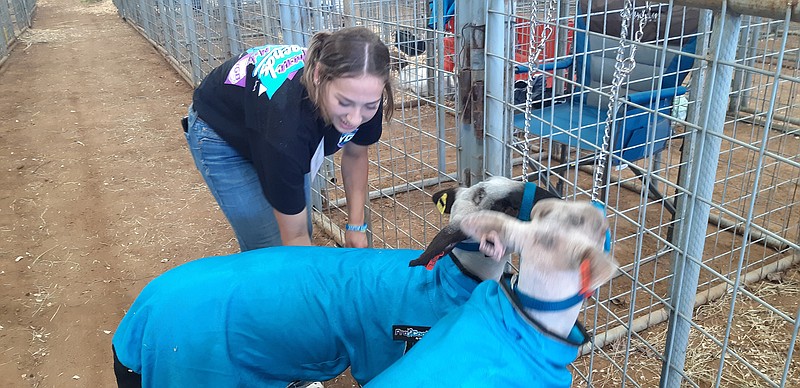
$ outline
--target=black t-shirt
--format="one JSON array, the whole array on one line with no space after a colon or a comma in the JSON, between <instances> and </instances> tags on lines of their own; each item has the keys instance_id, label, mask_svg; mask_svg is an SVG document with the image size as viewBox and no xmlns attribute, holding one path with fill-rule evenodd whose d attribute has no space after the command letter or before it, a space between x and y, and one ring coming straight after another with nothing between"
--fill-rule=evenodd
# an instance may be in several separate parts
<instances>
[{"instance_id":1,"label":"black t-shirt","mask_svg":"<svg viewBox=\"0 0 800 388\"><path fill-rule=\"evenodd\" d=\"M259 177L264 194L275 209L284 214L297 214L305 208L304 175L310 171L312 158L323 137L325 156L335 153L349 141L359 145L369 145L378 141L382 132L382 104L373 118L349 134L341 134L333 126L325 124L300 81L303 70L306 48L292 45L269 45L249 49L237 58L230 59L212 71L194 92L193 107L199 116L239 153L253 163Z\"/></svg>"}]
</instances>

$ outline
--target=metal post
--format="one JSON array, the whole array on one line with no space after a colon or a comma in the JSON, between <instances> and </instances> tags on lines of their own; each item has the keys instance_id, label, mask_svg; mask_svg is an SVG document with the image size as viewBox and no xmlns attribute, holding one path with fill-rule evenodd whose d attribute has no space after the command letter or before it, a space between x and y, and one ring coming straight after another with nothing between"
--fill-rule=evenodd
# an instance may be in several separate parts
<instances>
[{"instance_id":1,"label":"metal post","mask_svg":"<svg viewBox=\"0 0 800 388\"><path fill-rule=\"evenodd\" d=\"M486 16L486 101L485 127L487 135L485 139L485 149L486 155L485 164L487 173L493 175L510 176L511 170L511 161L505 145L509 143L511 123L509 110L504 102L508 94L509 84L505 81L512 79L511 68L506 58L510 58L513 48L509 41L509 33L513 28L508 19L511 5L508 0L490 0Z\"/></svg>"},{"instance_id":2,"label":"metal post","mask_svg":"<svg viewBox=\"0 0 800 388\"><path fill-rule=\"evenodd\" d=\"M203 72L203 63L209 63L216 64L215 60L223 60L230 57L230 53L223 51L221 57L217 55L214 45L212 45L211 37L209 32L211 31L209 14L208 10L209 4L209 0L199 0L204 10L202 13L202 18L203 32L202 41L205 47L206 56L202 58L198 57L198 66L202 78L206 75ZM202 38L198 35L198 42Z\"/></svg>"},{"instance_id":3,"label":"metal post","mask_svg":"<svg viewBox=\"0 0 800 388\"><path fill-rule=\"evenodd\" d=\"M567 1L559 3L558 13L556 19L558 25L554 27L555 31L557 44L554 52L555 58L545 58L554 60L569 55L571 48L569 44L570 40L569 36L571 32L568 27L570 18L565 18L564 15L570 15L571 7L576 7L576 5L572 5ZM559 95L565 92L566 83L563 79L553 78L553 87L554 95Z\"/></svg>"},{"instance_id":4,"label":"metal post","mask_svg":"<svg viewBox=\"0 0 800 388\"><path fill-rule=\"evenodd\" d=\"M485 7L484 2L460 2L454 31L456 32L456 53L465 53L457 62L458 92L456 98L456 112L459 131L459 138L457 162L459 170L458 175L459 182L466 185L470 185L483 179L483 139L484 87L485 65L484 55Z\"/></svg>"},{"instance_id":5,"label":"metal post","mask_svg":"<svg viewBox=\"0 0 800 388\"><path fill-rule=\"evenodd\" d=\"M355 8L352 0L344 0L343 3L344 12L343 13L343 21L345 26L352 27L356 25L354 16L354 12Z\"/></svg>"},{"instance_id":6,"label":"metal post","mask_svg":"<svg viewBox=\"0 0 800 388\"><path fill-rule=\"evenodd\" d=\"M231 0L221 0L222 6L222 10L221 14L222 20L226 34L229 49L232 55L237 55L244 51L241 42L241 31L236 23L237 19L234 6Z\"/></svg>"},{"instance_id":7,"label":"metal post","mask_svg":"<svg viewBox=\"0 0 800 388\"><path fill-rule=\"evenodd\" d=\"M139 23L146 36L152 37L154 28L157 28L154 20L151 20L151 16L154 19L154 15L150 13L144 13L140 15ZM144 9L151 10L155 9L155 4L151 5L146 0L142 8Z\"/></svg>"},{"instance_id":8,"label":"metal post","mask_svg":"<svg viewBox=\"0 0 800 388\"><path fill-rule=\"evenodd\" d=\"M18 29L22 31L31 26L30 16L27 11L24 2L21 0L11 0L14 9L16 22Z\"/></svg>"},{"instance_id":9,"label":"metal post","mask_svg":"<svg viewBox=\"0 0 800 388\"><path fill-rule=\"evenodd\" d=\"M4 42L3 49L6 49L15 39L14 30L10 14L10 11L7 5L2 5L4 6L0 6L0 34L2 37ZM1 52L7 54L7 51L5 51Z\"/></svg>"},{"instance_id":10,"label":"metal post","mask_svg":"<svg viewBox=\"0 0 800 388\"><path fill-rule=\"evenodd\" d=\"M314 33L312 26L312 17L311 13L314 12L319 16L319 12L318 9L311 9L308 5L308 1L304 1L296 6L297 12L299 15L301 28L299 31L301 45L299 42L298 44L304 47L307 47L311 37Z\"/></svg>"},{"instance_id":11,"label":"metal post","mask_svg":"<svg viewBox=\"0 0 800 388\"><path fill-rule=\"evenodd\" d=\"M158 15L160 18L160 24L158 30L161 34L160 38L157 33L152 36L152 40L161 43L164 50L177 60L177 59L174 55L172 36L172 31L169 27L172 23L169 22L170 16L169 11L171 7L167 4L167 0L156 0L156 7ZM133 12L128 12L129 14L133 14Z\"/></svg>"},{"instance_id":12,"label":"metal post","mask_svg":"<svg viewBox=\"0 0 800 388\"><path fill-rule=\"evenodd\" d=\"M669 323L660 387L680 388L684 368L692 317L699 278L700 263L702 259L711 200L721 146L721 141L733 74L733 68L719 62L734 62L741 23L741 16L724 10L715 15L711 43L710 63L700 110L700 128L693 138L694 149L687 173L681 185L689 190L681 199L676 217L676 246L681 249L674 256L674 275L670 293L673 308L670 312Z\"/></svg>"},{"instance_id":13,"label":"metal post","mask_svg":"<svg viewBox=\"0 0 800 388\"><path fill-rule=\"evenodd\" d=\"M164 50L173 58L178 59L178 50L176 49L177 41L175 29L178 27L175 24L177 15L175 15L175 7L173 6L174 0L161 0L161 9L159 13L161 17L161 22L164 41ZM146 15L143 17L137 6L132 12L133 14L137 15L136 20L140 22L141 26L141 21L148 16Z\"/></svg>"},{"instance_id":14,"label":"metal post","mask_svg":"<svg viewBox=\"0 0 800 388\"><path fill-rule=\"evenodd\" d=\"M686 119L689 123L696 124L700 122L700 103L704 90L708 63L704 60L695 60L691 73L688 96L688 100L695 103L688 105ZM687 127L684 132L681 149L680 164L678 168L677 181L682 184L686 184L686 175L687 163L694 153L694 146L695 144L693 128ZM708 9L699 13L698 28L698 33L695 54L702 56L708 51L709 43L709 36L708 32L711 31L713 12ZM677 215L684 212L680 210L682 194L678 192L676 198L676 203ZM674 226L669 228L674 231ZM675 269L673 265L673 273L675 273ZM673 243L674 239L670 238Z\"/></svg>"},{"instance_id":15,"label":"metal post","mask_svg":"<svg viewBox=\"0 0 800 388\"><path fill-rule=\"evenodd\" d=\"M161 0L161 2L163 9L161 14L163 25L165 29L165 48L170 55L177 60L180 60L179 52L177 48L178 44L178 40L175 20L177 20L177 13L176 8L174 5L175 0ZM135 7L133 12L137 15L136 19L141 23L142 17L138 10L138 7Z\"/></svg>"},{"instance_id":16,"label":"metal post","mask_svg":"<svg viewBox=\"0 0 800 388\"><path fill-rule=\"evenodd\" d=\"M755 57L759 49L758 42L761 38L762 22L762 18L753 18L757 25L751 29L751 34L749 37L750 41L746 53L748 59L746 64L751 67L755 67ZM744 84L745 88L740 101L740 107L746 107L749 103L750 90L749 89L752 84L753 74L752 72L746 72L744 80Z\"/></svg>"},{"instance_id":17,"label":"metal post","mask_svg":"<svg viewBox=\"0 0 800 388\"><path fill-rule=\"evenodd\" d=\"M446 139L446 111L442 104L445 98L447 81L445 77L452 77L452 75L445 73L444 64L444 58L446 54L444 50L444 39L446 36L444 33L444 1L437 1L438 4L436 25L441 29L442 33L433 35L436 36L435 45L437 55L435 55L435 63L431 62L432 67L427 70L434 73L435 77L431 77L435 84L429 86L434 86L436 101L436 122L438 139ZM438 177L448 181L446 167L447 163L445 145L444 141L439 140L437 143L437 171L439 171ZM434 57L429 54L429 58Z\"/></svg>"},{"instance_id":18,"label":"metal post","mask_svg":"<svg viewBox=\"0 0 800 388\"><path fill-rule=\"evenodd\" d=\"M188 49L188 55L187 62L191 76L194 84L199 84L203 77L200 67L200 58L198 44L197 30L194 16L197 11L194 7L190 5L188 1L181 1L181 12L184 18L184 35Z\"/></svg>"},{"instance_id":19,"label":"metal post","mask_svg":"<svg viewBox=\"0 0 800 388\"><path fill-rule=\"evenodd\" d=\"M315 32L323 30L323 20L326 16L330 17L331 16L325 15L321 12L315 12L313 15L313 26ZM322 6L320 0L311 0L309 5L310 5L309 13L314 10L318 10L322 9ZM262 0L265 1L267 0Z\"/></svg>"},{"instance_id":20,"label":"metal post","mask_svg":"<svg viewBox=\"0 0 800 388\"><path fill-rule=\"evenodd\" d=\"M436 7L435 11L425 19L426 21L435 16L434 27L426 30L426 42L428 53L426 57L426 87L424 91L420 93L420 97L424 97L435 96L434 92L436 91L438 74L433 70L439 68L436 63L443 62L443 33L438 31L444 31L444 1L438 0L433 1L433 7ZM430 13L430 7L426 7L426 13Z\"/></svg>"},{"instance_id":21,"label":"metal post","mask_svg":"<svg viewBox=\"0 0 800 388\"><path fill-rule=\"evenodd\" d=\"M755 67L755 57L757 50L757 44L760 36L761 22L761 17L748 17L748 21L741 34L743 38L738 46L737 57L749 68ZM747 107L749 100L750 88L752 84L752 72L741 69L734 70L733 87L733 92L730 98L729 110L733 112L737 110L741 107Z\"/></svg>"},{"instance_id":22,"label":"metal post","mask_svg":"<svg viewBox=\"0 0 800 388\"><path fill-rule=\"evenodd\" d=\"M266 40L267 43L278 44L280 35L280 23L276 13L278 9L277 4L272 0L262 0L262 9L263 13L262 17L264 20L264 31L268 36Z\"/></svg>"},{"instance_id":23,"label":"metal post","mask_svg":"<svg viewBox=\"0 0 800 388\"><path fill-rule=\"evenodd\" d=\"M280 8L280 20L283 37L283 44L289 44L304 45L304 39L302 33L302 24L300 12L300 3L296 0L280 0L279 6Z\"/></svg>"},{"instance_id":24,"label":"metal post","mask_svg":"<svg viewBox=\"0 0 800 388\"><path fill-rule=\"evenodd\" d=\"M755 178L751 187L760 187L760 182L763 176L762 171L765 165L766 145L770 136L770 130L775 112L775 105L781 83L776 80L780 79L784 57L784 53L782 50L778 55L774 78L776 81L772 85L771 95L767 99L769 106L763 133L760 144L764 145L759 150L756 164ZM740 250L734 278L733 291L730 304L732 310L735 308L739 288L744 285L744 277L747 275L742 273L745 264L746 254L745 250ZM733 323L733 314L728 316L724 338L726 339L723 343L721 350L722 357L719 361L718 371L714 385L719 387L722 376L722 371L725 365L725 358L728 352L730 333L731 327ZM752 220L754 216L757 195L751 195L749 202L749 209L746 216L746 220ZM745 226L743 234L745 241L749 240L752 228L752 224L749 221ZM780 47L787 47L788 28L784 29ZM785 25L789 26L789 21L785 20Z\"/></svg>"}]
</instances>

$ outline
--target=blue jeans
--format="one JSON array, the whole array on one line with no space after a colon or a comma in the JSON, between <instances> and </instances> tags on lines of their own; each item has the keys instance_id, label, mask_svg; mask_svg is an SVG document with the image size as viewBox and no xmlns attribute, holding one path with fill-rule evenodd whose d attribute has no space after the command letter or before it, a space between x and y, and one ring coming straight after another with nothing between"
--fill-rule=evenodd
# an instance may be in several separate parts
<instances>
[{"instance_id":1,"label":"blue jeans","mask_svg":"<svg viewBox=\"0 0 800 388\"><path fill-rule=\"evenodd\" d=\"M251 161L241 155L218 135L208 124L198 117L190 105L188 131L185 135L196 166L200 172L222 211L232 227L242 252L259 248L282 245L280 233L272 206L265 197L256 171ZM308 214L308 225L309 237L312 233L309 173L304 176L306 207Z\"/></svg>"}]
</instances>

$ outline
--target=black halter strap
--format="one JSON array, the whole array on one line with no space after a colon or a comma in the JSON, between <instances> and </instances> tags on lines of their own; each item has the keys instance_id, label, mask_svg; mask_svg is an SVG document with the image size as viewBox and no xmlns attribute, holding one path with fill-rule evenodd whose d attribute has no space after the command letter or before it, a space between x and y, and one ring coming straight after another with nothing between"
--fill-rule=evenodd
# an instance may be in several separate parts
<instances>
[{"instance_id":1,"label":"black halter strap","mask_svg":"<svg viewBox=\"0 0 800 388\"><path fill-rule=\"evenodd\" d=\"M460 271L467 277L479 283L483 281L483 280L479 278L479 277L468 270L461 262L453 252L450 252L450 256L453 262Z\"/></svg>"}]
</instances>

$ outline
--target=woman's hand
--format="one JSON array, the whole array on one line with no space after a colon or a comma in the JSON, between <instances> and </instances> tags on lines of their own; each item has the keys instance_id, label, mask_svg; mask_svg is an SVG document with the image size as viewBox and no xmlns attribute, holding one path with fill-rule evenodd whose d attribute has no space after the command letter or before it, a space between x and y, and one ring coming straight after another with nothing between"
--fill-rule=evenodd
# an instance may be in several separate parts
<instances>
[{"instance_id":1,"label":"woman's hand","mask_svg":"<svg viewBox=\"0 0 800 388\"><path fill-rule=\"evenodd\" d=\"M353 231L345 231L345 247L362 248L368 247L368 242L367 237L365 232Z\"/></svg>"}]
</instances>

